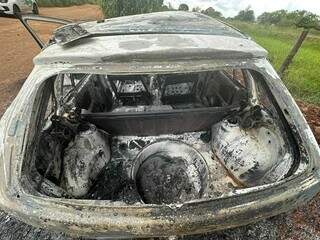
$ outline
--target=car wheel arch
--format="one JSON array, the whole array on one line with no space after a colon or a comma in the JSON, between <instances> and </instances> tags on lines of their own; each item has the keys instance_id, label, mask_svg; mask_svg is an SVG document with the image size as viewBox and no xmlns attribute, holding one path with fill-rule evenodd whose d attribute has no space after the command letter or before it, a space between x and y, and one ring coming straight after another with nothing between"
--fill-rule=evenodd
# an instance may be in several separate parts
<instances>
[{"instance_id":1,"label":"car wheel arch","mask_svg":"<svg viewBox=\"0 0 320 240\"><path fill-rule=\"evenodd\" d=\"M14 15L16 15L16 14L21 12L21 11L20 7L16 4L14 2L12 10Z\"/></svg>"},{"instance_id":2,"label":"car wheel arch","mask_svg":"<svg viewBox=\"0 0 320 240\"><path fill-rule=\"evenodd\" d=\"M39 9L38 4L34 1L32 4L32 13L38 15L39 13Z\"/></svg>"}]
</instances>

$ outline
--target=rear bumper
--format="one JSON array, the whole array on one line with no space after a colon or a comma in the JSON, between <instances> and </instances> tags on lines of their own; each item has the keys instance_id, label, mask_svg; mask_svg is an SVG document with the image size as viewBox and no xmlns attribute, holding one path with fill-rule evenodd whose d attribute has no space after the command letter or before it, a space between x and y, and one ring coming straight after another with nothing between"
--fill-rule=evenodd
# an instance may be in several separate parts
<instances>
[{"instance_id":1,"label":"rear bumper","mask_svg":"<svg viewBox=\"0 0 320 240\"><path fill-rule=\"evenodd\" d=\"M111 238L156 237L197 234L214 231L244 225L291 210L299 205L304 204L318 193L320 185L318 169L311 173L301 175L282 183L258 191L220 199L187 203L180 207L150 205L146 206L122 206L101 201L65 200L30 196L22 193L9 196L1 196L1 204L3 208L24 221L34 225L44 227L56 231L62 231L74 236L101 237Z\"/></svg>"}]
</instances>

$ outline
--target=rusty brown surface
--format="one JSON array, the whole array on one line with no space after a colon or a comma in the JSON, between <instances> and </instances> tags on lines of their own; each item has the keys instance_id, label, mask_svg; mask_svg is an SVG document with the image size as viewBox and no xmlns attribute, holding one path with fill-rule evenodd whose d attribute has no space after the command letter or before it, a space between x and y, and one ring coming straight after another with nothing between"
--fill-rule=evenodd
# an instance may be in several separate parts
<instances>
[{"instance_id":1,"label":"rusty brown surface","mask_svg":"<svg viewBox=\"0 0 320 240\"><path fill-rule=\"evenodd\" d=\"M312 239L319 239L320 235L320 194L318 194L310 203L297 209L290 214L288 214L283 217L283 221L280 221L278 228L279 239L283 240L288 239L297 240ZM318 142L320 145L320 106L305 103L298 101L299 106L306 118L312 130L315 135Z\"/></svg>"},{"instance_id":2,"label":"rusty brown surface","mask_svg":"<svg viewBox=\"0 0 320 240\"><path fill-rule=\"evenodd\" d=\"M318 143L320 144L320 106L318 106L311 104L303 103L302 101L298 101L298 104L300 108L304 114L310 126L316 137Z\"/></svg>"}]
</instances>

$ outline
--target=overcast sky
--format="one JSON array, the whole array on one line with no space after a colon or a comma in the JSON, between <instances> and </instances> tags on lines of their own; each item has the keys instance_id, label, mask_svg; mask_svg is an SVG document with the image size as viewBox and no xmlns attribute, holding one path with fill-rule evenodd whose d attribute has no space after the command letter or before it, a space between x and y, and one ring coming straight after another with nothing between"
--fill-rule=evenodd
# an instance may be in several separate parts
<instances>
[{"instance_id":1,"label":"overcast sky","mask_svg":"<svg viewBox=\"0 0 320 240\"><path fill-rule=\"evenodd\" d=\"M210 6L223 13L224 17L231 17L237 14L239 11L244 9L249 6L254 10L257 16L266 11L272 11L281 9L294 10L298 9L301 10L307 10L320 15L320 0L166 0L163 2L167 3L170 2L174 7L178 7L180 3L184 3L188 4L190 8L197 6L204 8L210 7Z\"/></svg>"}]
</instances>

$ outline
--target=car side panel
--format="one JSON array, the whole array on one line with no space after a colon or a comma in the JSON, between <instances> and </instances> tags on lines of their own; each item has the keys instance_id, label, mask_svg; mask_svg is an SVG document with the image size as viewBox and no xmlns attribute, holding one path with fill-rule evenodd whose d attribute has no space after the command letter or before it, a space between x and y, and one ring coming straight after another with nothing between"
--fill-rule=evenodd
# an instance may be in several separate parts
<instances>
[{"instance_id":1,"label":"car side panel","mask_svg":"<svg viewBox=\"0 0 320 240\"><path fill-rule=\"evenodd\" d=\"M15 1L10 1L7 3L0 3L0 12L2 13L9 14L13 14L13 2Z\"/></svg>"}]
</instances>

